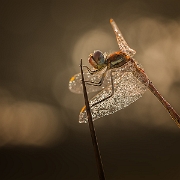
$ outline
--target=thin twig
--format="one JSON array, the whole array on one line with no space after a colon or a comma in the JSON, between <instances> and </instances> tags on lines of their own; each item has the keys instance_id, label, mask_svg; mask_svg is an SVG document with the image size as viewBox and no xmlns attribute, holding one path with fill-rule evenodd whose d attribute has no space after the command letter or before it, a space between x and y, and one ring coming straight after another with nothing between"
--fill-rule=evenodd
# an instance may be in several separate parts
<instances>
[{"instance_id":1,"label":"thin twig","mask_svg":"<svg viewBox=\"0 0 180 180\"><path fill-rule=\"evenodd\" d=\"M103 169L103 165L101 160L100 151L99 151L97 139L94 126L93 124L92 117L90 110L90 108L88 98L85 84L84 79L82 67L82 58L80 64L81 71L82 81L84 97L85 101L86 111L88 118L88 122L91 136L94 149L96 161L98 170L99 178L101 180L105 180L104 170Z\"/></svg>"}]
</instances>

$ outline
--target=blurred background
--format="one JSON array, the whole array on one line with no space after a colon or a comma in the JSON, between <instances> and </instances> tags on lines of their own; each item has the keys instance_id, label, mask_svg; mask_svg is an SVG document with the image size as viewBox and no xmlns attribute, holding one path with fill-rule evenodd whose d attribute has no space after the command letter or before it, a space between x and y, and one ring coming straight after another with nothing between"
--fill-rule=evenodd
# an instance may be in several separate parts
<instances>
[{"instance_id":1,"label":"blurred background","mask_svg":"<svg viewBox=\"0 0 180 180\"><path fill-rule=\"evenodd\" d=\"M84 104L83 96L71 93L68 88L69 78L80 71L79 67L80 59L84 59L82 63L87 64L88 55L97 49L109 53L118 50L116 39L109 22L110 17L114 19L118 25L130 47L138 51L134 58L144 67L145 71L160 93L169 101L176 111L180 113L180 3L176 0L149 0L125 1L121 0L91 1L35 0L0 0L0 169L0 180L39 180L43 179L52 180L60 179L65 180L93 180L98 179L93 149L87 124L78 124L79 113ZM128 107L114 114L95 121L95 126L105 171L105 175L108 180L129 179L139 180L144 179L148 180L153 179L176 180L180 178L180 160L179 156L180 146L180 131L166 111L153 94L147 90L143 97Z\"/></svg>"}]
</instances>

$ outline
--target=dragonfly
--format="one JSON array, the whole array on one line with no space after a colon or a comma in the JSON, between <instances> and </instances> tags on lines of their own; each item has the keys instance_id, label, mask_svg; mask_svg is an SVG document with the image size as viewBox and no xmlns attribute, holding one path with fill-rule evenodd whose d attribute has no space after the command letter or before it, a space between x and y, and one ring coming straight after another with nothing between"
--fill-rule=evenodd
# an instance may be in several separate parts
<instances>
[{"instance_id":1,"label":"dragonfly","mask_svg":"<svg viewBox=\"0 0 180 180\"><path fill-rule=\"evenodd\" d=\"M110 24L111 24L116 37L117 42L119 47L119 51L110 54L102 53L99 49L90 54L88 60L92 67L90 68L84 65L85 70L83 73L86 85L87 93L98 92L89 102L90 108L91 113L93 121L97 119L114 113L128 106L132 103L139 99L144 93L148 89L154 94L168 112L176 124L180 129L180 117L177 113L173 108L164 98L158 91L148 77L145 72L141 65L138 64L133 57L135 55L136 51L130 48L114 20L110 18ZM74 93L83 93L81 75L81 73L73 75L69 82L69 89ZM85 105L80 112L79 117L79 123L87 123L88 119Z\"/></svg>"}]
</instances>

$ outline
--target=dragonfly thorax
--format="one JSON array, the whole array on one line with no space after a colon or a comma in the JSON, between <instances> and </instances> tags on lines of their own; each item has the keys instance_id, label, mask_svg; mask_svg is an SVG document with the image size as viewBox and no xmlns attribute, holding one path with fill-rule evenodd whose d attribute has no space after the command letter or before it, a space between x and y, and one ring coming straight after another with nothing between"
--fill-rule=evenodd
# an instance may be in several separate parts
<instances>
[{"instance_id":1,"label":"dragonfly thorax","mask_svg":"<svg viewBox=\"0 0 180 180\"><path fill-rule=\"evenodd\" d=\"M103 53L99 50L95 50L93 54L90 54L89 60L88 58L90 64L96 69L100 70L106 66L106 60Z\"/></svg>"},{"instance_id":2,"label":"dragonfly thorax","mask_svg":"<svg viewBox=\"0 0 180 180\"><path fill-rule=\"evenodd\" d=\"M120 51L116 52L115 52L109 55L106 61L107 61L107 63L108 69L117 68L121 67L123 65L130 60L130 57L124 53Z\"/></svg>"}]
</instances>

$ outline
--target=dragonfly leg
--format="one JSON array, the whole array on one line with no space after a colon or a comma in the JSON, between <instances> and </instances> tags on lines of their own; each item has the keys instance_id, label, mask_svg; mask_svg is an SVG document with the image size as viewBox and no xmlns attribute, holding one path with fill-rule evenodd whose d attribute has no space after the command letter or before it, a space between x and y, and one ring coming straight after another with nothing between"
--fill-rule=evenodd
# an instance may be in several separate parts
<instances>
[{"instance_id":1,"label":"dragonfly leg","mask_svg":"<svg viewBox=\"0 0 180 180\"><path fill-rule=\"evenodd\" d=\"M103 83L104 79L106 75L106 71L105 73L103 73L100 81L99 82L85 81L86 84L96 86L101 86Z\"/></svg>"},{"instance_id":2,"label":"dragonfly leg","mask_svg":"<svg viewBox=\"0 0 180 180\"><path fill-rule=\"evenodd\" d=\"M112 75L112 71L111 69L110 75L111 79L112 91L110 95L103 99L91 105L91 107L92 107L108 99L114 95L114 85Z\"/></svg>"},{"instance_id":3,"label":"dragonfly leg","mask_svg":"<svg viewBox=\"0 0 180 180\"><path fill-rule=\"evenodd\" d=\"M99 70L94 70L94 71L89 68L88 66L84 65L81 67L85 67L91 75L92 75L98 71Z\"/></svg>"},{"instance_id":4,"label":"dragonfly leg","mask_svg":"<svg viewBox=\"0 0 180 180\"><path fill-rule=\"evenodd\" d=\"M104 80L105 75L103 74L100 81L99 82L85 81L84 82L89 85L96 86L101 86Z\"/></svg>"}]
</instances>

